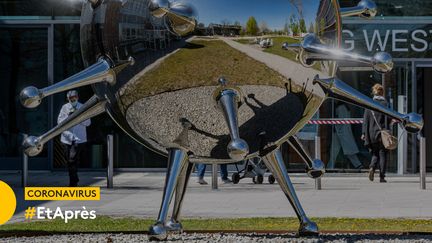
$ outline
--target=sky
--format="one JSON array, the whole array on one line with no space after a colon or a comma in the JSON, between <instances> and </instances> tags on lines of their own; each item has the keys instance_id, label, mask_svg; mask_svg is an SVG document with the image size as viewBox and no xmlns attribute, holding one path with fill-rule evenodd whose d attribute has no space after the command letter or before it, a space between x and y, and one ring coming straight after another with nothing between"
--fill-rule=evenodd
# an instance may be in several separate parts
<instances>
[{"instance_id":1,"label":"sky","mask_svg":"<svg viewBox=\"0 0 432 243\"><path fill-rule=\"evenodd\" d=\"M263 21L265 21L270 29L282 29L292 12L297 12L296 10L289 0L185 0L181 2L188 2L195 6L199 15L199 22L203 23L207 26L210 23L221 23L224 19L228 20L232 23L238 21L244 26L250 16L254 16L259 24ZM307 27L309 25L309 19L316 15L316 10L319 0L303 0L303 14L306 20Z\"/></svg>"}]
</instances>

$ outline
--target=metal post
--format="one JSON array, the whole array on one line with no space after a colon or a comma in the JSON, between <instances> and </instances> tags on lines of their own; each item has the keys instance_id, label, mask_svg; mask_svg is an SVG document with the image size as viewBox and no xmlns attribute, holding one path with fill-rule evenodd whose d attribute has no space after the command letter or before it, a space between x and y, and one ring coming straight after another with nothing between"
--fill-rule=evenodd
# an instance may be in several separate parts
<instances>
[{"instance_id":1,"label":"metal post","mask_svg":"<svg viewBox=\"0 0 432 243\"><path fill-rule=\"evenodd\" d=\"M107 174L107 188L113 188L113 176L114 158L114 136L112 135L108 135L107 138L107 149L108 155Z\"/></svg>"},{"instance_id":2,"label":"metal post","mask_svg":"<svg viewBox=\"0 0 432 243\"><path fill-rule=\"evenodd\" d=\"M408 136L404 129L400 126L398 126L398 135L399 141L398 148L397 153L398 151L398 167L397 172L400 176L407 173L408 147ZM407 109L407 97L403 95L399 95L398 98L398 112L402 113L403 114L407 114L408 110Z\"/></svg>"},{"instance_id":3,"label":"metal post","mask_svg":"<svg viewBox=\"0 0 432 243\"><path fill-rule=\"evenodd\" d=\"M315 157L316 159L320 159L321 157L321 149L320 136L315 136ZM315 179L315 189L318 190L322 190L321 177Z\"/></svg>"},{"instance_id":4,"label":"metal post","mask_svg":"<svg viewBox=\"0 0 432 243\"><path fill-rule=\"evenodd\" d=\"M217 190L218 188L218 165L216 164L212 164L212 188L213 190Z\"/></svg>"},{"instance_id":5,"label":"metal post","mask_svg":"<svg viewBox=\"0 0 432 243\"><path fill-rule=\"evenodd\" d=\"M27 186L28 182L28 157L23 150L22 155L22 187L25 188ZM23 137L24 141L26 139L28 135L24 134L23 133Z\"/></svg>"},{"instance_id":6,"label":"metal post","mask_svg":"<svg viewBox=\"0 0 432 243\"><path fill-rule=\"evenodd\" d=\"M420 137L420 188L423 190L427 189L426 188L426 138L424 137Z\"/></svg>"}]
</instances>

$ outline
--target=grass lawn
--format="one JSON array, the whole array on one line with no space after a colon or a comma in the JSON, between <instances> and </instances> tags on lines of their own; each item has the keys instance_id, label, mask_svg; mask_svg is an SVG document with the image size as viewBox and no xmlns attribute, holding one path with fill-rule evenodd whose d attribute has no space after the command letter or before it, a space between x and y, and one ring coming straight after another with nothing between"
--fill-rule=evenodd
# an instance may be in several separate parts
<instances>
[{"instance_id":1,"label":"grass lawn","mask_svg":"<svg viewBox=\"0 0 432 243\"><path fill-rule=\"evenodd\" d=\"M10 224L0 226L0 236L12 233L49 232L57 233L62 232L70 232L74 233L83 232L134 232L147 231L150 225L154 223L154 220L133 218L112 218L105 216L100 216L93 220L71 220L66 224L61 220L49 220L30 222ZM361 231L365 232L382 231L407 232L415 232L432 233L432 220L392 219L361 219L339 218L316 218L312 220L318 223L320 230L325 231ZM259 231L273 230L278 231L297 231L299 226L296 218L243 218L239 219L186 219L182 221L185 230L194 231L218 230Z\"/></svg>"},{"instance_id":2,"label":"grass lawn","mask_svg":"<svg viewBox=\"0 0 432 243\"><path fill-rule=\"evenodd\" d=\"M218 85L217 79L223 75L230 83L239 85L246 84L268 85L284 87L286 81L284 77L275 71L235 49L229 46L221 40L194 40L179 51L168 57L158 66L149 71L128 88L122 96L123 103L129 104L141 98L158 94L164 92L196 87Z\"/></svg>"},{"instance_id":3,"label":"grass lawn","mask_svg":"<svg viewBox=\"0 0 432 243\"><path fill-rule=\"evenodd\" d=\"M282 49L282 45L286 42L290 44L299 43L300 41L299 39L295 39L291 37L268 37L272 39L273 39L273 46L265 49L263 49L263 51L269 53L284 57L290 60L297 62L296 58L296 54L295 52ZM250 44L248 39L238 39L236 41L242 44ZM312 67L316 70L321 70L319 64L317 63Z\"/></svg>"},{"instance_id":4,"label":"grass lawn","mask_svg":"<svg viewBox=\"0 0 432 243\"><path fill-rule=\"evenodd\" d=\"M273 46L269 48L264 49L263 51L269 53L270 53L281 56L293 61L296 61L296 53L292 52L294 51L289 51L282 49L282 45L285 41L286 42L290 44L298 43L301 41L300 40L289 37L274 37L270 38L273 39Z\"/></svg>"}]
</instances>

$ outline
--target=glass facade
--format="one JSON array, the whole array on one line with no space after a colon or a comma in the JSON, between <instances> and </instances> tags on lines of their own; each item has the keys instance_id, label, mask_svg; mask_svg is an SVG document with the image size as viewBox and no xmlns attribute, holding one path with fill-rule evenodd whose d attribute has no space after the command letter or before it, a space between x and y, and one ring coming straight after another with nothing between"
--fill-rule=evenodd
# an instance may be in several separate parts
<instances>
[{"instance_id":1,"label":"glass facade","mask_svg":"<svg viewBox=\"0 0 432 243\"><path fill-rule=\"evenodd\" d=\"M0 79L3 88L0 92L0 170L15 170L21 168L21 156L20 145L22 141L22 134L39 135L47 131L57 123L57 119L61 106L66 102L65 93L57 94L45 99L37 109L26 109L19 102L18 95L23 88L31 85L41 88L62 80L84 69L81 53L80 40L80 26L79 21L82 1L78 0L59 1L55 0L18 0L14 1L0 0L0 57ZM92 119L92 124L87 130L88 142L83 151L80 167L88 169L101 169L106 168L106 135L115 134L115 168L161 168L166 167L166 159L146 149L131 139L112 121L108 115L104 114ZM43 153L36 157L29 160L30 169L48 170L53 169L63 169L66 165L59 137L45 146ZM82 104L93 95L92 87L78 88Z\"/></svg>"},{"instance_id":2,"label":"glass facade","mask_svg":"<svg viewBox=\"0 0 432 243\"><path fill-rule=\"evenodd\" d=\"M82 0L79 0L13 0L14 1L6 0L0 0L0 18L3 19L68 19L72 17L80 16Z\"/></svg>"},{"instance_id":3,"label":"glass facade","mask_svg":"<svg viewBox=\"0 0 432 243\"><path fill-rule=\"evenodd\" d=\"M432 64L432 18L430 14L432 10L432 2L416 0L412 1L400 0L375 0L379 11L377 17L371 20L367 20L353 17L344 19L343 36L343 48L367 55L372 55L376 52L383 51L389 52L393 56L395 63L393 71L384 75L377 75L366 67L354 67L344 63L341 68L340 77L352 86L357 88L365 94L370 95L370 87L375 83L382 83L385 89L385 96L391 107L397 111L406 113L417 112L423 115L426 124L422 134L431 139L428 119L432 114L426 107L428 103L432 102L424 93L424 87L429 83L425 74L429 73L429 68ZM388 171L402 173L418 173L419 147L417 135L408 135L395 124L391 129L394 135L398 136L400 143L399 149L389 153L388 160ZM369 157L358 137L360 129L352 126L359 152L363 165L369 165ZM354 6L360 1L346 0L340 0L341 7L348 7ZM327 150L332 151L334 147L334 135L325 142ZM350 158L346 156L340 159L346 165L340 164L339 168L346 168L350 162ZM361 117L363 111L357 108L353 108L355 112L350 116L354 118ZM332 108L331 117L335 118L339 117L334 112L335 101L330 101ZM428 170L432 169L432 163L428 160ZM329 135L328 128L324 128L324 134ZM331 155L326 156L331 162Z\"/></svg>"},{"instance_id":4,"label":"glass facade","mask_svg":"<svg viewBox=\"0 0 432 243\"><path fill-rule=\"evenodd\" d=\"M20 151L19 150L22 139L22 133L27 132L37 134L42 133L50 128L48 123L50 116L47 102L37 108L29 110L22 107L17 97L21 89L30 85L44 86L48 85L47 66L48 68L47 56L48 52L47 45L47 28L18 28L0 28L0 78L2 85L2 89L0 89L0 158L2 158L2 167L5 169L16 169L19 164ZM45 151L38 156L47 167L47 152Z\"/></svg>"},{"instance_id":5,"label":"glass facade","mask_svg":"<svg viewBox=\"0 0 432 243\"><path fill-rule=\"evenodd\" d=\"M424 0L373 0L376 4L379 11L377 16L386 16L393 17L408 16L412 17L413 16L420 17L424 16L429 17L431 16L432 8L432 1ZM340 5L343 7L349 7L356 6L360 0L339 0Z\"/></svg>"}]
</instances>

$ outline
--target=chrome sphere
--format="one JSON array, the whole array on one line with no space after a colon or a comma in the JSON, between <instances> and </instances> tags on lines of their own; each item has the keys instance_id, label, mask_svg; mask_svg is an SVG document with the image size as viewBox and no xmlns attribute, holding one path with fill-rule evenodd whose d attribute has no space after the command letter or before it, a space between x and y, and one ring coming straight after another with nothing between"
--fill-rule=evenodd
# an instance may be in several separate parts
<instances>
[{"instance_id":1,"label":"chrome sphere","mask_svg":"<svg viewBox=\"0 0 432 243\"><path fill-rule=\"evenodd\" d=\"M358 3L358 7L359 6L363 7L366 11L361 14L360 16L364 18L372 18L376 16L377 12L377 7L374 1L368 0L362 0Z\"/></svg>"},{"instance_id":2,"label":"chrome sphere","mask_svg":"<svg viewBox=\"0 0 432 243\"><path fill-rule=\"evenodd\" d=\"M150 241L151 240L157 240L159 241L166 240L168 236L167 228L165 227L163 223L157 223L154 225L150 226L148 236Z\"/></svg>"},{"instance_id":3,"label":"chrome sphere","mask_svg":"<svg viewBox=\"0 0 432 243\"><path fill-rule=\"evenodd\" d=\"M408 114L407 114L404 122L403 123L404 126L407 131L411 133L416 133L422 130L422 129L424 125L424 121L421 115L420 115L416 113L410 113Z\"/></svg>"},{"instance_id":4,"label":"chrome sphere","mask_svg":"<svg viewBox=\"0 0 432 243\"><path fill-rule=\"evenodd\" d=\"M28 108L35 108L40 105L42 100L42 96L40 90L37 88L33 86L28 86L30 87L27 87L20 92L20 96L19 96L21 104L25 107Z\"/></svg>"},{"instance_id":5,"label":"chrome sphere","mask_svg":"<svg viewBox=\"0 0 432 243\"><path fill-rule=\"evenodd\" d=\"M25 153L29 156L35 156L39 154L43 149L43 145L40 144L38 138L34 136L28 136L23 142L23 148Z\"/></svg>"},{"instance_id":6,"label":"chrome sphere","mask_svg":"<svg viewBox=\"0 0 432 243\"><path fill-rule=\"evenodd\" d=\"M381 73L386 73L392 70L394 65L393 59L392 59L391 55L385 52L378 52L373 56L374 70Z\"/></svg>"},{"instance_id":7,"label":"chrome sphere","mask_svg":"<svg viewBox=\"0 0 432 243\"><path fill-rule=\"evenodd\" d=\"M319 230L317 225L316 223L309 220L300 223L300 227L298 233L301 236L306 236L315 235L319 234Z\"/></svg>"},{"instance_id":8,"label":"chrome sphere","mask_svg":"<svg viewBox=\"0 0 432 243\"><path fill-rule=\"evenodd\" d=\"M240 161L244 159L249 153L249 149L248 145L246 141L242 139L239 139L231 141L228 145L227 150L227 151L230 158L236 161Z\"/></svg>"},{"instance_id":9,"label":"chrome sphere","mask_svg":"<svg viewBox=\"0 0 432 243\"><path fill-rule=\"evenodd\" d=\"M325 167L325 165L322 160L316 159L312 161L312 168L307 171L308 176L314 179L322 177L325 173L326 172Z\"/></svg>"},{"instance_id":10,"label":"chrome sphere","mask_svg":"<svg viewBox=\"0 0 432 243\"><path fill-rule=\"evenodd\" d=\"M176 222L172 219L170 219L166 224L166 226L165 224L167 230L171 232L176 232L181 233L183 231L183 227L181 223L180 222Z\"/></svg>"}]
</instances>

